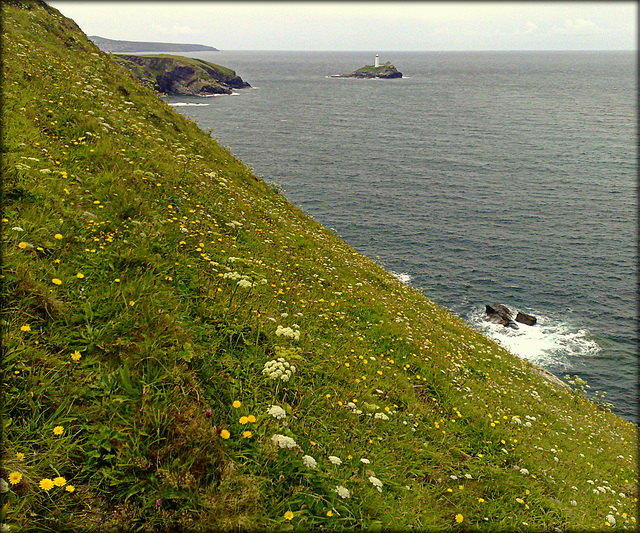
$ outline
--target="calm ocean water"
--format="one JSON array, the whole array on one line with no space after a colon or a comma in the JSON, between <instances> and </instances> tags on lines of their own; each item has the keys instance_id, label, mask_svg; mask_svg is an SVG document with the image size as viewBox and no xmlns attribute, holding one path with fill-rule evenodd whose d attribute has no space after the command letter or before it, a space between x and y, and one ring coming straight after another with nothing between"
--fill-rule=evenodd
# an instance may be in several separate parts
<instances>
[{"instance_id":1,"label":"calm ocean water","mask_svg":"<svg viewBox=\"0 0 640 533\"><path fill-rule=\"evenodd\" d=\"M381 61L391 61L406 77L394 80L335 79L330 74L347 73L372 62L376 52L228 52L188 54L231 68L254 87L223 98L170 97L165 100L198 123L265 179L280 184L291 201L363 254L369 256L483 333L501 342L514 353L543 366L558 376L575 373L588 381L592 391L605 391L621 416L637 422L638 384L637 258L636 59L633 52L453 52L449 53L379 52ZM538 316L539 325L513 331L486 323L482 316L487 303L497 303Z\"/></svg>"}]
</instances>

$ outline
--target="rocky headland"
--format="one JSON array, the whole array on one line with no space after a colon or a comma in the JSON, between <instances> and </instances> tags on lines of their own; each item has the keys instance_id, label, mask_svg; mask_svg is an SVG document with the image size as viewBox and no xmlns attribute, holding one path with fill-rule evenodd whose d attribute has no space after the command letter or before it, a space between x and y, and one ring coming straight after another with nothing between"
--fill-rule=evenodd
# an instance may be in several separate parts
<instances>
[{"instance_id":1,"label":"rocky headland","mask_svg":"<svg viewBox=\"0 0 640 533\"><path fill-rule=\"evenodd\" d=\"M244 81L233 70L198 59L166 54L156 55L119 55L113 55L114 60L128 69L145 85L152 88L161 93L169 95L183 95L206 96L218 94L231 94L233 89L249 88L250 84Z\"/></svg>"},{"instance_id":2,"label":"rocky headland","mask_svg":"<svg viewBox=\"0 0 640 533\"><path fill-rule=\"evenodd\" d=\"M89 39L94 42L99 49L105 52L116 53L122 53L163 52L167 53L171 52L176 53L207 51L220 51L214 47L197 44L172 43L154 42L147 42L129 41L108 39L98 36L90 36Z\"/></svg>"}]
</instances>

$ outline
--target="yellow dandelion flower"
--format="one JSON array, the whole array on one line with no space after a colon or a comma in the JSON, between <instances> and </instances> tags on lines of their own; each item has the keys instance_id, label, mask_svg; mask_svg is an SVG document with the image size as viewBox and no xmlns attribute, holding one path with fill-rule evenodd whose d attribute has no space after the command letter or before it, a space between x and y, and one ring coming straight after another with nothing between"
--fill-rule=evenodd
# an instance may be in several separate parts
<instances>
[{"instance_id":1,"label":"yellow dandelion flower","mask_svg":"<svg viewBox=\"0 0 640 533\"><path fill-rule=\"evenodd\" d=\"M22 478L22 474L20 472L14 471L9 474L9 478L8 479L10 484L13 485L19 484Z\"/></svg>"},{"instance_id":2,"label":"yellow dandelion flower","mask_svg":"<svg viewBox=\"0 0 640 533\"><path fill-rule=\"evenodd\" d=\"M248 418L248 422L251 423L255 423L256 421L256 419L254 415L249 415Z\"/></svg>"},{"instance_id":3,"label":"yellow dandelion flower","mask_svg":"<svg viewBox=\"0 0 640 533\"><path fill-rule=\"evenodd\" d=\"M22 325L20 328L20 330L24 332L28 332L32 330L31 329L29 325L27 323L26 325Z\"/></svg>"},{"instance_id":4,"label":"yellow dandelion flower","mask_svg":"<svg viewBox=\"0 0 640 533\"><path fill-rule=\"evenodd\" d=\"M62 283L62 281L61 280L57 278L54 278L51 280L53 284L57 285L61 285Z\"/></svg>"},{"instance_id":5,"label":"yellow dandelion flower","mask_svg":"<svg viewBox=\"0 0 640 533\"><path fill-rule=\"evenodd\" d=\"M113 281L116 283L120 283L120 279L118 278L117 278Z\"/></svg>"},{"instance_id":6,"label":"yellow dandelion flower","mask_svg":"<svg viewBox=\"0 0 640 533\"><path fill-rule=\"evenodd\" d=\"M332 510L328 510L326 514L327 517L331 517L333 516L333 512Z\"/></svg>"},{"instance_id":7,"label":"yellow dandelion flower","mask_svg":"<svg viewBox=\"0 0 640 533\"><path fill-rule=\"evenodd\" d=\"M20 249L24 249L27 248L28 244L25 242L20 242L18 245L18 246Z\"/></svg>"},{"instance_id":8,"label":"yellow dandelion flower","mask_svg":"<svg viewBox=\"0 0 640 533\"><path fill-rule=\"evenodd\" d=\"M235 400L232 405L234 408L238 408L243 404L240 401L236 400Z\"/></svg>"},{"instance_id":9,"label":"yellow dandelion flower","mask_svg":"<svg viewBox=\"0 0 640 533\"><path fill-rule=\"evenodd\" d=\"M242 433L242 437L245 438L250 438L252 436L252 432L250 431L245 431Z\"/></svg>"},{"instance_id":10,"label":"yellow dandelion flower","mask_svg":"<svg viewBox=\"0 0 640 533\"><path fill-rule=\"evenodd\" d=\"M76 276L78 279L83 279L85 277L84 274L80 273L77 273Z\"/></svg>"},{"instance_id":11,"label":"yellow dandelion flower","mask_svg":"<svg viewBox=\"0 0 640 533\"><path fill-rule=\"evenodd\" d=\"M292 520L294 516L293 512L289 510L286 513L285 511L284 518L287 520Z\"/></svg>"},{"instance_id":12,"label":"yellow dandelion flower","mask_svg":"<svg viewBox=\"0 0 640 533\"><path fill-rule=\"evenodd\" d=\"M132 306L136 305L135 304L135 301L131 301L133 300L129 301L129 305Z\"/></svg>"},{"instance_id":13,"label":"yellow dandelion flower","mask_svg":"<svg viewBox=\"0 0 640 533\"><path fill-rule=\"evenodd\" d=\"M75 487L72 485L67 485L65 488L66 491L71 493L75 491Z\"/></svg>"},{"instance_id":14,"label":"yellow dandelion flower","mask_svg":"<svg viewBox=\"0 0 640 533\"><path fill-rule=\"evenodd\" d=\"M71 356L72 360L76 361L80 360L81 356L81 354L80 352L76 350L76 352L75 350Z\"/></svg>"},{"instance_id":15,"label":"yellow dandelion flower","mask_svg":"<svg viewBox=\"0 0 640 533\"><path fill-rule=\"evenodd\" d=\"M53 481L54 485L60 487L66 485L66 480L64 477L60 476L59 476L53 479Z\"/></svg>"},{"instance_id":16,"label":"yellow dandelion flower","mask_svg":"<svg viewBox=\"0 0 640 533\"><path fill-rule=\"evenodd\" d=\"M240 424L246 424L248 421L248 417L244 416L239 419Z\"/></svg>"},{"instance_id":17,"label":"yellow dandelion flower","mask_svg":"<svg viewBox=\"0 0 640 533\"><path fill-rule=\"evenodd\" d=\"M225 440L230 438L230 433L228 430L224 429L220 432L220 436Z\"/></svg>"},{"instance_id":18,"label":"yellow dandelion flower","mask_svg":"<svg viewBox=\"0 0 640 533\"><path fill-rule=\"evenodd\" d=\"M55 435L59 436L63 434L64 430L63 426L55 426L53 430L54 435Z\"/></svg>"},{"instance_id":19,"label":"yellow dandelion flower","mask_svg":"<svg viewBox=\"0 0 640 533\"><path fill-rule=\"evenodd\" d=\"M16 452L16 459L19 461L24 461L25 457L25 454L21 452Z\"/></svg>"},{"instance_id":20,"label":"yellow dandelion flower","mask_svg":"<svg viewBox=\"0 0 640 533\"><path fill-rule=\"evenodd\" d=\"M458 523L462 523L464 519L463 515L461 514L457 514L455 518L456 522Z\"/></svg>"},{"instance_id":21,"label":"yellow dandelion flower","mask_svg":"<svg viewBox=\"0 0 640 533\"><path fill-rule=\"evenodd\" d=\"M52 480L48 478L43 478L39 483L39 487L43 490L48 491L52 489L55 486L53 481Z\"/></svg>"},{"instance_id":22,"label":"yellow dandelion flower","mask_svg":"<svg viewBox=\"0 0 640 533\"><path fill-rule=\"evenodd\" d=\"M63 238L62 234L58 233L57 232L54 236L55 239L59 240L63 239Z\"/></svg>"}]
</instances>

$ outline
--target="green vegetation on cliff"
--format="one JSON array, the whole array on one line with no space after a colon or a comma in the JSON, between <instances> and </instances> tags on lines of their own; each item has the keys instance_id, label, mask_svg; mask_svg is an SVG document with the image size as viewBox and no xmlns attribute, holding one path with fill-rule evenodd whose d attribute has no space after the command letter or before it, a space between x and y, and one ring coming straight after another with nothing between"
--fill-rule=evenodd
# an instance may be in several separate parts
<instances>
[{"instance_id":1,"label":"green vegetation on cliff","mask_svg":"<svg viewBox=\"0 0 640 533\"><path fill-rule=\"evenodd\" d=\"M175 112L93 44L69 20L41 2L16 0L2 3L3 110L2 165L2 465L0 469L0 522L14 530L119 531L123 530L304 529L536 530L633 529L637 527L637 427L586 400L578 391L565 391L539 376L533 367L491 342L360 254L301 212L191 122Z\"/></svg>"},{"instance_id":2,"label":"green vegetation on cliff","mask_svg":"<svg viewBox=\"0 0 640 533\"><path fill-rule=\"evenodd\" d=\"M209 95L216 94L231 94L233 88L246 88L251 86L242 80L233 70L200 59L164 54L156 55L115 55L111 58L128 69L145 85L165 94Z\"/></svg>"}]
</instances>

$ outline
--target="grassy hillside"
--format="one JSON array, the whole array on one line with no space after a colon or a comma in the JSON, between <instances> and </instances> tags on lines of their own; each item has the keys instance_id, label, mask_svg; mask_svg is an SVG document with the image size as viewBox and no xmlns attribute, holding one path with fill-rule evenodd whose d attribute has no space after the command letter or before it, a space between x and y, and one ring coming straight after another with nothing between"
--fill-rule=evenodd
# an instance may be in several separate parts
<instances>
[{"instance_id":1,"label":"grassy hillside","mask_svg":"<svg viewBox=\"0 0 640 533\"><path fill-rule=\"evenodd\" d=\"M70 21L42 3L15 1L2 3L3 115L2 281L3 415L0 522L14 530L119 531L123 530L304 529L538 530L633 529L637 527L637 427L540 377L531 366L506 352L358 253L294 207L191 122L175 112L97 48Z\"/></svg>"}]
</instances>

